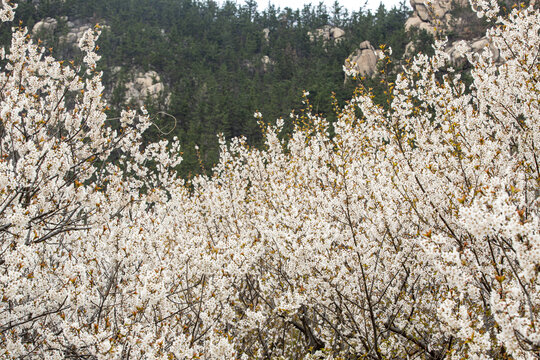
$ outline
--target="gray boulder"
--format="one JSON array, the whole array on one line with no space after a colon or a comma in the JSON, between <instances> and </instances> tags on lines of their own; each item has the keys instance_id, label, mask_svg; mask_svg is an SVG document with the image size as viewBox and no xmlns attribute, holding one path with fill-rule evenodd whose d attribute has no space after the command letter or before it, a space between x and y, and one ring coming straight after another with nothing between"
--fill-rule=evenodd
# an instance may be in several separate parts
<instances>
[{"instance_id":1,"label":"gray boulder","mask_svg":"<svg viewBox=\"0 0 540 360\"><path fill-rule=\"evenodd\" d=\"M67 24L67 34L63 35L59 38L59 42L68 44L72 46L76 46L84 33L96 25L83 20L71 20L66 17L61 18ZM37 36L43 34L51 34L58 28L58 21L53 18L45 18L35 24L32 30L32 35ZM101 25L102 30L110 28L108 25Z\"/></svg>"},{"instance_id":2,"label":"gray boulder","mask_svg":"<svg viewBox=\"0 0 540 360\"><path fill-rule=\"evenodd\" d=\"M468 6L468 0L434 0L430 2L423 0L410 0L410 3L413 10L413 13L410 18L406 21L405 26L406 30L415 27L425 30L429 33L434 34L437 32L441 31L445 32L453 29L456 19L452 18L451 12L453 4L457 4L459 6Z\"/></svg>"},{"instance_id":3,"label":"gray boulder","mask_svg":"<svg viewBox=\"0 0 540 360\"><path fill-rule=\"evenodd\" d=\"M152 100L157 100L163 93L165 89L164 85L158 73L154 71L149 71L144 73L140 72L136 74L133 80L125 84L126 90L125 94L127 102L134 103L141 107L148 98Z\"/></svg>"},{"instance_id":4,"label":"gray boulder","mask_svg":"<svg viewBox=\"0 0 540 360\"><path fill-rule=\"evenodd\" d=\"M366 40L360 44L356 51L351 54L345 61L345 66L350 66L361 76L370 77L374 76L377 70L377 63L382 52L380 49L376 49L372 46L370 42Z\"/></svg>"},{"instance_id":5,"label":"gray boulder","mask_svg":"<svg viewBox=\"0 0 540 360\"><path fill-rule=\"evenodd\" d=\"M453 36L456 40L448 44L445 51L449 56L451 64L455 65L463 65L466 60L461 54L459 50L459 44L464 44L466 50L478 54L486 50L490 51L494 61L500 61L500 54L483 34L476 28L474 23L477 18L472 11L468 12L460 11L458 19L452 16L453 5L464 9L468 7L468 0L433 0L430 2L423 0L409 0L414 11L410 18L405 23L406 30L415 27L425 30L433 35L440 35L444 36L453 31ZM411 56L416 52L414 43L409 43L406 47L406 55Z\"/></svg>"},{"instance_id":6,"label":"gray boulder","mask_svg":"<svg viewBox=\"0 0 540 360\"><path fill-rule=\"evenodd\" d=\"M269 39L270 29L268 28L264 28L262 32L263 32L263 36L266 43L269 43Z\"/></svg>"},{"instance_id":7,"label":"gray boulder","mask_svg":"<svg viewBox=\"0 0 540 360\"><path fill-rule=\"evenodd\" d=\"M326 25L321 28L316 29L314 32L309 32L307 33L309 37L312 42L318 39L322 39L325 43L330 41L337 42L342 41L345 35L345 31L342 29L337 27L333 27L329 25Z\"/></svg>"},{"instance_id":8,"label":"gray boulder","mask_svg":"<svg viewBox=\"0 0 540 360\"><path fill-rule=\"evenodd\" d=\"M460 65L464 64L466 60L461 54L458 48L463 45L467 51L478 55L486 51L490 51L493 61L498 62L501 60L500 54L498 50L490 43L488 38L484 36L484 37L479 38L468 41L463 40L461 41L457 41L449 45L444 51L450 56L450 62L454 65Z\"/></svg>"},{"instance_id":9,"label":"gray boulder","mask_svg":"<svg viewBox=\"0 0 540 360\"><path fill-rule=\"evenodd\" d=\"M268 55L264 55L261 59L261 61L263 69L264 72L268 71L268 70L271 66L275 64L275 63Z\"/></svg>"},{"instance_id":10,"label":"gray boulder","mask_svg":"<svg viewBox=\"0 0 540 360\"><path fill-rule=\"evenodd\" d=\"M58 24L57 20L49 17L41 20L35 24L32 30L32 35L37 35L43 33L52 33L56 28Z\"/></svg>"}]
</instances>

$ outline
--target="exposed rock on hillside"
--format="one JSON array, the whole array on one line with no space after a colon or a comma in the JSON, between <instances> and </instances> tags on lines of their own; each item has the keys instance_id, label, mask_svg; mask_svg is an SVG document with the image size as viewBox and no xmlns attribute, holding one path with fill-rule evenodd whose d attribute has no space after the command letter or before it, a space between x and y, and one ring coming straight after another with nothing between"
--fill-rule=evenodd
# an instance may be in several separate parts
<instances>
[{"instance_id":1,"label":"exposed rock on hillside","mask_svg":"<svg viewBox=\"0 0 540 360\"><path fill-rule=\"evenodd\" d=\"M141 107L143 105L147 99L156 100L164 93L164 86L158 73L154 71L149 71L144 73L141 72L137 74L133 80L125 84L126 90L125 95L127 102L134 103Z\"/></svg>"},{"instance_id":2,"label":"exposed rock on hillside","mask_svg":"<svg viewBox=\"0 0 540 360\"><path fill-rule=\"evenodd\" d=\"M368 40L361 42L357 50L348 57L345 62L346 67L350 66L358 75L363 76L372 76L376 73L377 67L377 62L382 52L380 49L375 49L372 45Z\"/></svg>"},{"instance_id":3,"label":"exposed rock on hillside","mask_svg":"<svg viewBox=\"0 0 540 360\"><path fill-rule=\"evenodd\" d=\"M316 29L314 32L308 32L307 34L312 42L317 39L321 39L325 42L333 41L336 42L342 41L345 35L345 31L342 29L337 27L333 27L329 25L325 25L324 27Z\"/></svg>"},{"instance_id":4,"label":"exposed rock on hillside","mask_svg":"<svg viewBox=\"0 0 540 360\"><path fill-rule=\"evenodd\" d=\"M251 74L255 74L257 72L269 72L276 63L274 60L267 55L260 55L256 57L251 59L244 59L242 62L243 67Z\"/></svg>"},{"instance_id":5,"label":"exposed rock on hillside","mask_svg":"<svg viewBox=\"0 0 540 360\"><path fill-rule=\"evenodd\" d=\"M429 2L422 0L410 0L411 5L414 10L413 14L407 21L405 25L407 30L416 27L427 31L433 35L443 36L452 35L448 36L454 41L450 41L445 51L449 54L451 63L455 66L460 66L464 64L465 60L461 55L460 47L464 50L473 52L479 54L488 48L496 62L501 58L498 52L485 36L483 36L485 28L469 6L467 0L435 0ZM415 54L415 44L409 43L406 48L406 53L411 56ZM458 12L454 11L459 8Z\"/></svg>"},{"instance_id":6,"label":"exposed rock on hillside","mask_svg":"<svg viewBox=\"0 0 540 360\"><path fill-rule=\"evenodd\" d=\"M438 31L442 31L445 32L451 30L460 19L453 19L451 12L453 4L455 4L461 7L465 7L469 4L467 0L434 0L430 2L423 0L410 0L411 7L413 8L413 13L409 19L405 22L405 28L408 30L413 27L417 27L420 29L425 30L429 33L434 34Z\"/></svg>"},{"instance_id":7,"label":"exposed rock on hillside","mask_svg":"<svg viewBox=\"0 0 540 360\"><path fill-rule=\"evenodd\" d=\"M60 42L75 46L84 33L95 25L82 20L69 20L66 16L60 19L64 21L68 32L58 38ZM37 22L32 29L32 35L36 36L44 34L48 36L53 34L57 29L59 25L58 20L49 17ZM108 28L108 25L103 25L102 29Z\"/></svg>"},{"instance_id":8,"label":"exposed rock on hillside","mask_svg":"<svg viewBox=\"0 0 540 360\"><path fill-rule=\"evenodd\" d=\"M263 32L263 36L266 43L269 43L269 39L270 29L268 28L264 28L262 32Z\"/></svg>"},{"instance_id":9,"label":"exposed rock on hillside","mask_svg":"<svg viewBox=\"0 0 540 360\"><path fill-rule=\"evenodd\" d=\"M53 18L45 18L35 24L32 30L32 34L35 35L43 33L52 33L56 28L58 24L57 20Z\"/></svg>"},{"instance_id":10,"label":"exposed rock on hillside","mask_svg":"<svg viewBox=\"0 0 540 360\"><path fill-rule=\"evenodd\" d=\"M60 41L66 42L70 44L77 44L79 40L86 31L93 27L93 25L87 23L82 21L67 21L68 30L69 28L68 33L60 38Z\"/></svg>"},{"instance_id":11,"label":"exposed rock on hillside","mask_svg":"<svg viewBox=\"0 0 540 360\"><path fill-rule=\"evenodd\" d=\"M263 67L263 71L268 71L268 70L271 66L275 64L275 63L268 55L264 55L261 59L262 67Z\"/></svg>"},{"instance_id":12,"label":"exposed rock on hillside","mask_svg":"<svg viewBox=\"0 0 540 360\"><path fill-rule=\"evenodd\" d=\"M485 51L486 49L490 51L494 61L500 61L500 54L498 50L492 45L486 37L480 37L482 38L475 39L468 41L457 41L451 44L446 50L450 57L451 61L454 65L461 65L466 61L461 55L460 47L467 51L471 51L474 53L479 54Z\"/></svg>"}]
</instances>

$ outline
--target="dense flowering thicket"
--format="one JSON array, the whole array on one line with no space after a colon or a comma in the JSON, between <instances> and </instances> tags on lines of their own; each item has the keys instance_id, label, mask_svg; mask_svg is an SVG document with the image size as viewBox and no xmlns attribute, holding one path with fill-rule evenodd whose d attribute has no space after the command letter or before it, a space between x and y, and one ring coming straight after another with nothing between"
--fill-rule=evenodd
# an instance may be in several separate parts
<instances>
[{"instance_id":1,"label":"dense flowering thicket","mask_svg":"<svg viewBox=\"0 0 540 360\"><path fill-rule=\"evenodd\" d=\"M119 119L107 120L99 73L95 72L97 27L79 42L85 56L82 68L51 58L30 40L25 28L14 28L12 46L2 54L0 82L0 358L193 359L275 358L368 359L533 359L540 355L540 236L539 217L540 175L539 47L540 13L530 8L516 9L487 33L505 60L494 64L489 50L479 56L465 54L473 66L473 85L467 89L447 65L447 57L439 44L434 57L419 56L392 86L392 104L387 111L373 103L369 94L359 90L340 114L331 138L327 121L308 112L291 116L297 127L287 142L281 140L282 121L265 128L266 149L250 149L241 138L222 144L221 158L212 177L199 176L186 185L173 171L180 160L178 143L141 144L141 134L151 124L145 115L126 110ZM2 0L1 20L12 20L14 9L7 0ZM497 5L479 1L475 6L483 13L494 17Z\"/></svg>"}]
</instances>

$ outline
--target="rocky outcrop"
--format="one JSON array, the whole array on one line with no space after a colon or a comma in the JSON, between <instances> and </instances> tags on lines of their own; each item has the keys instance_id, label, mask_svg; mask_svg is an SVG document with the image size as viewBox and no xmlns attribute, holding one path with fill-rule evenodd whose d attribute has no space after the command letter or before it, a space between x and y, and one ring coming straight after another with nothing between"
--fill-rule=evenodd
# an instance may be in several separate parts
<instances>
[{"instance_id":1,"label":"rocky outcrop","mask_svg":"<svg viewBox=\"0 0 540 360\"><path fill-rule=\"evenodd\" d=\"M150 71L143 73L141 72L136 74L133 80L125 84L126 89L125 96L128 103L133 103L139 106L143 106L147 99L154 100L158 100L163 94L165 88L158 73L154 71Z\"/></svg>"},{"instance_id":2,"label":"rocky outcrop","mask_svg":"<svg viewBox=\"0 0 540 360\"><path fill-rule=\"evenodd\" d=\"M427 31L433 35L449 36L450 40L445 50L450 58L450 62L455 66L465 65L466 59L461 56L463 50L474 53L479 54L487 49L491 52L492 57L494 61L500 61L500 54L484 35L486 29L478 21L477 17L469 6L467 0L433 0L429 3L424 0L410 0L412 6L414 10L413 14L407 21L405 25L406 29L410 29L416 27ZM410 56L414 55L416 51L414 42L406 45L406 54Z\"/></svg>"},{"instance_id":3,"label":"rocky outcrop","mask_svg":"<svg viewBox=\"0 0 540 360\"><path fill-rule=\"evenodd\" d=\"M50 34L52 34L57 27L58 26L58 22L56 19L52 18L48 18L42 19L42 20L36 23L35 24L32 30L32 34L35 36L36 35L45 33Z\"/></svg>"},{"instance_id":4,"label":"rocky outcrop","mask_svg":"<svg viewBox=\"0 0 540 360\"><path fill-rule=\"evenodd\" d=\"M479 54L487 50L491 52L492 59L496 62L500 60L500 55L499 50L494 47L485 36L480 38L475 39L468 41L457 41L449 45L445 51L450 57L450 62L455 66L459 66L464 64L466 60L465 58L461 56L463 50L477 54Z\"/></svg>"},{"instance_id":5,"label":"rocky outcrop","mask_svg":"<svg viewBox=\"0 0 540 360\"><path fill-rule=\"evenodd\" d=\"M67 24L68 29L68 33L60 38L60 41L66 42L73 45L77 44L79 40L85 32L93 27L93 25L87 23L82 21L68 21Z\"/></svg>"},{"instance_id":6,"label":"rocky outcrop","mask_svg":"<svg viewBox=\"0 0 540 360\"><path fill-rule=\"evenodd\" d=\"M243 67L251 74L259 73L261 72L265 73L271 70L273 66L277 63L271 58L267 55L258 56L251 59L244 59L242 62Z\"/></svg>"},{"instance_id":7,"label":"rocky outcrop","mask_svg":"<svg viewBox=\"0 0 540 360\"><path fill-rule=\"evenodd\" d=\"M452 30L460 19L454 19L451 12L453 4L461 7L465 7L469 4L467 0L434 0L430 2L423 0L410 0L410 3L413 10L413 13L410 18L406 21L405 26L406 30L410 30L412 27L416 27L429 33L434 34L438 31L442 31L444 32Z\"/></svg>"},{"instance_id":8,"label":"rocky outcrop","mask_svg":"<svg viewBox=\"0 0 540 360\"><path fill-rule=\"evenodd\" d=\"M271 66L275 64L275 63L268 55L264 55L261 59L261 61L263 69L264 72L268 71L268 70Z\"/></svg>"},{"instance_id":9,"label":"rocky outcrop","mask_svg":"<svg viewBox=\"0 0 540 360\"><path fill-rule=\"evenodd\" d=\"M262 30L264 39L266 43L269 43L269 38L270 30L269 28L265 28Z\"/></svg>"},{"instance_id":10,"label":"rocky outcrop","mask_svg":"<svg viewBox=\"0 0 540 360\"><path fill-rule=\"evenodd\" d=\"M345 67L354 70L352 71L360 76L370 77L374 76L377 70L377 63L382 52L380 49L375 49L372 45L368 40L361 42L357 50L348 57L345 62Z\"/></svg>"},{"instance_id":11,"label":"rocky outcrop","mask_svg":"<svg viewBox=\"0 0 540 360\"><path fill-rule=\"evenodd\" d=\"M321 39L325 42L331 42L329 41L338 42L342 41L345 35L345 31L342 29L337 27L333 27L329 25L325 25L324 27L316 29L314 32L308 32L307 34L312 42L317 39Z\"/></svg>"},{"instance_id":12,"label":"rocky outcrop","mask_svg":"<svg viewBox=\"0 0 540 360\"><path fill-rule=\"evenodd\" d=\"M94 25L82 20L69 20L66 16L59 19L67 26L67 33L59 37L59 41L62 43L66 43L72 46L76 46L79 40L86 31L94 27ZM35 24L32 30L32 35L35 36L44 35L52 35L59 25L58 19L50 18L45 18ZM101 26L102 30L110 28L106 25Z\"/></svg>"}]
</instances>

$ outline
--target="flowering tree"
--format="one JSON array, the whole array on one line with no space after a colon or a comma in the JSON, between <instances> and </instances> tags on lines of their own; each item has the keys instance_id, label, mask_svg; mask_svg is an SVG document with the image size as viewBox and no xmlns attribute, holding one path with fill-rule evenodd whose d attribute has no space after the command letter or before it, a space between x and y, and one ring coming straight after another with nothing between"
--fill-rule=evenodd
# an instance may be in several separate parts
<instances>
[{"instance_id":1,"label":"flowering tree","mask_svg":"<svg viewBox=\"0 0 540 360\"><path fill-rule=\"evenodd\" d=\"M1 78L0 247L0 352L3 357L58 358L338 358L357 359L536 358L540 351L539 313L540 309L540 250L538 202L540 179L538 153L540 14L531 7L516 9L487 34L505 60L495 64L489 50L480 55L465 54L472 65L473 86L466 88L448 66L448 58L439 42L433 57L419 56L391 86L391 105L387 111L374 103L369 93L360 89L343 109L339 109L332 138L326 120L312 114L306 98L307 111L291 116L296 127L287 143L279 138L283 122L264 127L265 149L251 149L242 138L222 143L220 160L211 177L201 176L186 184L175 176L174 167L180 162L178 143L141 144L141 134L150 124L144 113L124 112L117 122L106 120L100 75L95 70L95 41L99 28L86 34L79 44L86 55L81 69L49 57L27 37L26 29L15 29ZM480 14L495 17L497 4L476 3ZM12 19L13 6L3 0L2 20Z\"/></svg>"},{"instance_id":2,"label":"flowering tree","mask_svg":"<svg viewBox=\"0 0 540 360\"><path fill-rule=\"evenodd\" d=\"M79 44L85 55L83 67L77 68L67 62L55 60L32 42L24 28L14 29L11 47L0 54L5 71L1 72L0 180L0 353L3 358L14 358L27 356L56 357L116 354L129 354L131 346L116 346L115 342L131 344L130 334L146 335L134 326L139 323L138 312L145 308L147 298L136 278L149 279L143 268L153 262L144 263L143 258L157 259L151 246L139 232L143 227L152 232L154 219L146 213L148 202L159 202L164 197L163 186L171 187L178 181L170 171L181 158L169 155L166 142L142 148L141 133L151 124L145 115L137 116L135 112L126 112L114 123L107 121L105 114L106 106L101 97L103 88L94 64L99 58L94 52L98 28L85 34ZM3 21L12 20L14 7L3 0L0 15ZM174 153L178 153L177 144L172 144ZM119 159L113 163L108 160L113 156ZM153 275L154 266L147 268ZM147 164L157 171L150 171Z\"/></svg>"}]
</instances>

